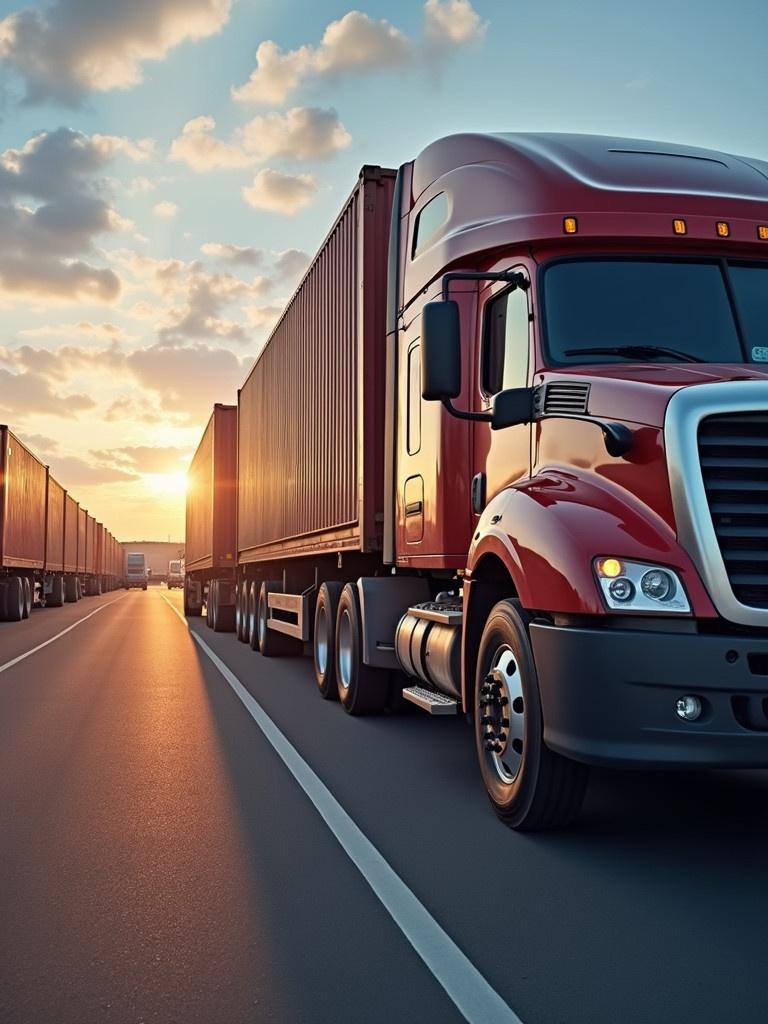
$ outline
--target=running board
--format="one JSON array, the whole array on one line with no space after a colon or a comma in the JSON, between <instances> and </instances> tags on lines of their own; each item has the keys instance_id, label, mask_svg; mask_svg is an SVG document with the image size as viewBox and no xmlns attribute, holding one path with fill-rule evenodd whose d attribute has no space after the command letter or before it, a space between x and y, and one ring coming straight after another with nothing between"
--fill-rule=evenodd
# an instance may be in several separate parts
<instances>
[{"instance_id":1,"label":"running board","mask_svg":"<svg viewBox=\"0 0 768 1024\"><path fill-rule=\"evenodd\" d=\"M402 697L433 715L448 715L458 713L458 702L454 699L440 693L418 686L403 688Z\"/></svg>"}]
</instances>

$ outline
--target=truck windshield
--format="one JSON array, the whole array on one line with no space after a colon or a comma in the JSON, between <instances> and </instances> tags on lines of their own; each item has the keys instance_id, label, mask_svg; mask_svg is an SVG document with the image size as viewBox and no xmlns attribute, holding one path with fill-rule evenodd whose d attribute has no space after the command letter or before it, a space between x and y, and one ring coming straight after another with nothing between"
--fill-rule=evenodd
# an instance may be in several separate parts
<instances>
[{"instance_id":1,"label":"truck windshield","mask_svg":"<svg viewBox=\"0 0 768 1024\"><path fill-rule=\"evenodd\" d=\"M129 554L127 558L127 563L129 567L138 568L143 568L145 563L143 554Z\"/></svg>"},{"instance_id":2,"label":"truck windshield","mask_svg":"<svg viewBox=\"0 0 768 1024\"><path fill-rule=\"evenodd\" d=\"M558 262L547 268L544 275L544 302L547 352L553 363L571 365L635 361L679 362L688 356L691 361L768 364L768 263L752 264L718 261L693 261L624 258L620 259L583 259Z\"/></svg>"}]
</instances>

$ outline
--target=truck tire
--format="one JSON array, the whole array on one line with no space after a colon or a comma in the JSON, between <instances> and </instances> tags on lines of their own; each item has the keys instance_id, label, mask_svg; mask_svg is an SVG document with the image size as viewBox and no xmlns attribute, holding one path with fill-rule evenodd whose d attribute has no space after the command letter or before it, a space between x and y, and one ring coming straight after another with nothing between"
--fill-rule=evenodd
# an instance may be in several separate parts
<instances>
[{"instance_id":1,"label":"truck tire","mask_svg":"<svg viewBox=\"0 0 768 1024\"><path fill-rule=\"evenodd\" d=\"M300 652L289 637L269 629L267 625L268 615L268 596L270 592L280 592L282 587L281 581L263 581L259 590L256 614L256 621L259 652L265 657L282 656Z\"/></svg>"},{"instance_id":2,"label":"truck tire","mask_svg":"<svg viewBox=\"0 0 768 1024\"><path fill-rule=\"evenodd\" d=\"M5 590L5 612L4 617L6 621L16 622L21 621L24 616L25 605L24 596L24 587L21 577L8 577L6 581Z\"/></svg>"},{"instance_id":3,"label":"truck tire","mask_svg":"<svg viewBox=\"0 0 768 1024\"><path fill-rule=\"evenodd\" d=\"M69 603L75 603L78 599L78 592L77 581L75 577L69 576L65 578L65 600Z\"/></svg>"},{"instance_id":4,"label":"truck tire","mask_svg":"<svg viewBox=\"0 0 768 1024\"><path fill-rule=\"evenodd\" d=\"M339 599L344 585L337 581L327 581L322 584L319 590L316 603L313 634L313 651L315 676L320 695L327 700L338 700L338 692L335 657L335 634Z\"/></svg>"},{"instance_id":5,"label":"truck tire","mask_svg":"<svg viewBox=\"0 0 768 1024\"><path fill-rule=\"evenodd\" d=\"M190 603L188 588L184 585L183 592L183 607L185 617L199 617L202 613L202 606Z\"/></svg>"},{"instance_id":6,"label":"truck tire","mask_svg":"<svg viewBox=\"0 0 768 1024\"><path fill-rule=\"evenodd\" d=\"M259 588L256 581L251 581L248 585L247 637L250 648L254 651L259 651L258 638L257 612L258 610L258 596Z\"/></svg>"},{"instance_id":7,"label":"truck tire","mask_svg":"<svg viewBox=\"0 0 768 1024\"><path fill-rule=\"evenodd\" d=\"M215 632L232 632L235 627L235 606L222 604L220 600L221 594L220 580L214 581L215 591L213 617L213 628ZM223 582L228 585L228 580Z\"/></svg>"},{"instance_id":8,"label":"truck tire","mask_svg":"<svg viewBox=\"0 0 768 1024\"><path fill-rule=\"evenodd\" d=\"M574 819L581 807L588 779L588 767L548 750L543 739L543 722L536 670L523 613L511 600L504 600L494 606L484 628L478 653L474 702L474 722L476 746L481 773L489 798L499 819L510 827L523 832L566 827Z\"/></svg>"},{"instance_id":9,"label":"truck tire","mask_svg":"<svg viewBox=\"0 0 768 1024\"><path fill-rule=\"evenodd\" d=\"M82 581L79 576L75 578L76 590L76 596L75 600L79 602L83 596L83 588Z\"/></svg>"},{"instance_id":10,"label":"truck tire","mask_svg":"<svg viewBox=\"0 0 768 1024\"><path fill-rule=\"evenodd\" d=\"M206 624L209 628L213 628L214 597L213 586L213 581L209 581L208 590L206 598Z\"/></svg>"},{"instance_id":11,"label":"truck tire","mask_svg":"<svg viewBox=\"0 0 768 1024\"><path fill-rule=\"evenodd\" d=\"M59 575L53 577L51 587L51 592L46 599L46 606L53 607L61 607L65 601L65 581L63 576Z\"/></svg>"},{"instance_id":12,"label":"truck tire","mask_svg":"<svg viewBox=\"0 0 768 1024\"><path fill-rule=\"evenodd\" d=\"M33 594L32 585L28 576L22 577L23 593L24 606L23 611L23 618L26 619L30 617L33 605Z\"/></svg>"},{"instance_id":13,"label":"truck tire","mask_svg":"<svg viewBox=\"0 0 768 1024\"><path fill-rule=\"evenodd\" d=\"M345 711L354 716L380 713L385 707L389 694L389 673L363 664L362 656L362 634L358 592L356 584L348 583L343 587L338 604L335 634L335 665L339 698Z\"/></svg>"},{"instance_id":14,"label":"truck tire","mask_svg":"<svg viewBox=\"0 0 768 1024\"><path fill-rule=\"evenodd\" d=\"M238 641L245 643L249 643L249 617L248 613L249 593L249 589L247 581L243 579L238 586L237 593L236 618L236 634Z\"/></svg>"}]
</instances>

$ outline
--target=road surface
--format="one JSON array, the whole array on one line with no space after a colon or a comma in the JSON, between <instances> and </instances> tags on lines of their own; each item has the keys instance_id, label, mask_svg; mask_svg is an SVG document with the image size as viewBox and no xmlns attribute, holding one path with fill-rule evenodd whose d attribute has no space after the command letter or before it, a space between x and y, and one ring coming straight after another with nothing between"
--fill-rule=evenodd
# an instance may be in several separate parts
<instances>
[{"instance_id":1,"label":"road surface","mask_svg":"<svg viewBox=\"0 0 768 1024\"><path fill-rule=\"evenodd\" d=\"M36 610L26 623L0 623L0 1023L87 1024L94 1022L341 1024L463 1021L535 1024L764 1023L768 1016L766 920L768 889L768 773L596 774L578 827L560 835L520 836L498 824L482 792L467 723L418 713L352 720L335 704L318 699L309 659L264 660L228 634L213 634L200 618L188 628L179 613L181 592L154 589L106 594L62 609Z\"/></svg>"}]
</instances>

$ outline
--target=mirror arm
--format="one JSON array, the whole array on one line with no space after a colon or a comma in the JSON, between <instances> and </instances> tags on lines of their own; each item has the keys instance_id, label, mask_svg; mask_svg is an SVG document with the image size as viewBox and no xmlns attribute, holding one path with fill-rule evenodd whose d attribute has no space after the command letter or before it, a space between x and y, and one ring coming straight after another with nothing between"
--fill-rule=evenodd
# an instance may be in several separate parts
<instances>
[{"instance_id":1,"label":"mirror arm","mask_svg":"<svg viewBox=\"0 0 768 1024\"><path fill-rule=\"evenodd\" d=\"M441 403L451 415L455 417L463 420L487 422L491 422L493 418L491 413L476 413L460 410L454 406L449 398L444 398Z\"/></svg>"}]
</instances>

